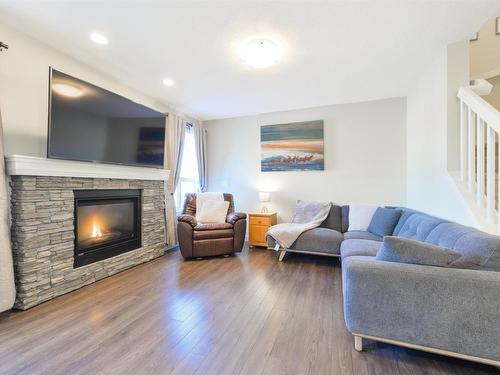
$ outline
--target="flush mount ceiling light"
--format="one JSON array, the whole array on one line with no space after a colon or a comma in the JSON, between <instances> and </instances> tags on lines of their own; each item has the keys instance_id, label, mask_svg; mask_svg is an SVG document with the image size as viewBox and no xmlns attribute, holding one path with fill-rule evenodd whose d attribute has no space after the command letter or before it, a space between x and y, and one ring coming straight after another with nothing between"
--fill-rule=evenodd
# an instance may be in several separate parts
<instances>
[{"instance_id":1,"label":"flush mount ceiling light","mask_svg":"<svg viewBox=\"0 0 500 375\"><path fill-rule=\"evenodd\" d=\"M107 45L109 42L107 38L102 34L94 32L90 34L90 39L94 42L101 45Z\"/></svg>"},{"instance_id":2,"label":"flush mount ceiling light","mask_svg":"<svg viewBox=\"0 0 500 375\"><path fill-rule=\"evenodd\" d=\"M52 86L53 91L60 95L73 98L79 97L83 95L83 91L81 89L71 85L62 83L53 83Z\"/></svg>"},{"instance_id":3,"label":"flush mount ceiling light","mask_svg":"<svg viewBox=\"0 0 500 375\"><path fill-rule=\"evenodd\" d=\"M163 84L166 86L170 87L174 85L176 83L170 78L166 78L163 80Z\"/></svg>"},{"instance_id":4,"label":"flush mount ceiling light","mask_svg":"<svg viewBox=\"0 0 500 375\"><path fill-rule=\"evenodd\" d=\"M273 65L278 61L282 54L282 50L278 43L272 40L264 38L259 38L257 39L253 39L245 43L240 47L239 52L240 57L249 65L255 68L260 69L267 68Z\"/></svg>"}]
</instances>

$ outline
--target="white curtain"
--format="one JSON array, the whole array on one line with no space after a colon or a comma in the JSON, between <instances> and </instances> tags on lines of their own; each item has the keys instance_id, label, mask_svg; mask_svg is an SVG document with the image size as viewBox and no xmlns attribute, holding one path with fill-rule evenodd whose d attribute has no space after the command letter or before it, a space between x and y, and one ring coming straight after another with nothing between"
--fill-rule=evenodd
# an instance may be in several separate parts
<instances>
[{"instance_id":1,"label":"white curtain","mask_svg":"<svg viewBox=\"0 0 500 375\"><path fill-rule=\"evenodd\" d=\"M15 297L16 293L14 279L13 263L10 239L9 212L9 202L7 194L6 181L4 163L3 139L2 122L0 112L0 312L11 309L15 301Z\"/></svg>"},{"instance_id":2,"label":"white curtain","mask_svg":"<svg viewBox=\"0 0 500 375\"><path fill-rule=\"evenodd\" d=\"M197 160L198 172L198 177L197 181L199 186L198 187L201 192L205 192L208 188L207 163L207 138L206 129L202 125L197 122L194 122L193 125L194 136L196 156Z\"/></svg>"},{"instance_id":3,"label":"white curtain","mask_svg":"<svg viewBox=\"0 0 500 375\"><path fill-rule=\"evenodd\" d=\"M178 185L181 169L182 158L187 121L180 116L171 113L167 118L167 138L166 147L167 149L165 153L168 157L166 159L165 168L170 170L169 179L166 185L166 223L167 229L166 233L168 246L177 244L177 235L176 231L177 221L177 214L174 197L174 193Z\"/></svg>"}]
</instances>

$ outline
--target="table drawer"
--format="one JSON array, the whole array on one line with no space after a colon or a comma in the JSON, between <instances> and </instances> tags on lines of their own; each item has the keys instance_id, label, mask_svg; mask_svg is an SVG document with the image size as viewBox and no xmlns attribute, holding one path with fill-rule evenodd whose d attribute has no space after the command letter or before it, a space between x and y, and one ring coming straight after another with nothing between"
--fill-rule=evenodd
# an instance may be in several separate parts
<instances>
[{"instance_id":1,"label":"table drawer","mask_svg":"<svg viewBox=\"0 0 500 375\"><path fill-rule=\"evenodd\" d=\"M272 219L271 217L251 216L249 220L250 225L258 225L271 226L272 224Z\"/></svg>"}]
</instances>

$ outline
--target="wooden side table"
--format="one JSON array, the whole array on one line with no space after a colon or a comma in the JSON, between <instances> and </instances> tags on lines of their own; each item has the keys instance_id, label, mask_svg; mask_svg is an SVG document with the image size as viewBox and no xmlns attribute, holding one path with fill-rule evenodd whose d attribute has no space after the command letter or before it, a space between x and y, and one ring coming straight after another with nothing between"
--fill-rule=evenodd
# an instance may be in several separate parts
<instances>
[{"instance_id":1,"label":"wooden side table","mask_svg":"<svg viewBox=\"0 0 500 375\"><path fill-rule=\"evenodd\" d=\"M270 226L277 224L277 212L271 212L267 213L249 213L249 247L260 246L267 247L268 245L266 240L265 235L268 230Z\"/></svg>"}]
</instances>

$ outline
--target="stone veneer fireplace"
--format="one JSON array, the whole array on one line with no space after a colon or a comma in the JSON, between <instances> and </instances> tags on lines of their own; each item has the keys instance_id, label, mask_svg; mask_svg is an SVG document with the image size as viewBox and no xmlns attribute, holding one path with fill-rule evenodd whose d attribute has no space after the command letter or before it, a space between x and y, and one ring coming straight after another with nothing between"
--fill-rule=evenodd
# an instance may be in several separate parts
<instances>
[{"instance_id":1,"label":"stone veneer fireplace","mask_svg":"<svg viewBox=\"0 0 500 375\"><path fill-rule=\"evenodd\" d=\"M15 308L26 309L131 267L163 255L165 242L164 181L147 179L104 178L24 175L22 170L14 170L7 157L7 170L11 177L11 231L17 294ZM54 161L56 166L67 162ZM89 163L83 163L88 169Z\"/></svg>"}]
</instances>

